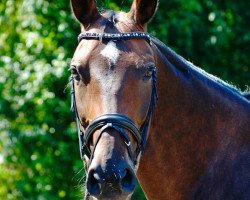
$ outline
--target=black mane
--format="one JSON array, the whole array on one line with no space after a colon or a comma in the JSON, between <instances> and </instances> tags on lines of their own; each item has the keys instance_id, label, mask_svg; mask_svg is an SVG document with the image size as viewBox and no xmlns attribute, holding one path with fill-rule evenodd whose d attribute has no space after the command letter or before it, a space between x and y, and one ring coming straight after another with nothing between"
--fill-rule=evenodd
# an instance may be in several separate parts
<instances>
[{"instance_id":1,"label":"black mane","mask_svg":"<svg viewBox=\"0 0 250 200\"><path fill-rule=\"evenodd\" d=\"M205 79L212 82L214 84L230 91L236 94L237 95L242 95L246 98L250 99L250 91L249 93L244 95L244 93L234 86L226 82L215 76L208 73L201 69L202 68L197 67L187 60L176 53L157 38L153 37L153 42L156 46L160 52L171 64L182 72L185 73L192 73L198 76L202 79Z\"/></svg>"}]
</instances>

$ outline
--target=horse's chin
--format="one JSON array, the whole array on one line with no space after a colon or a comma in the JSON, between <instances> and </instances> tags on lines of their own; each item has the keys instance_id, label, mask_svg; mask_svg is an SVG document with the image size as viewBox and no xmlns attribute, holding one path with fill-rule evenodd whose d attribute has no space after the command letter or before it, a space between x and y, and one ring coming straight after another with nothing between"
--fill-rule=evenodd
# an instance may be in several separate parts
<instances>
[{"instance_id":1,"label":"horse's chin","mask_svg":"<svg viewBox=\"0 0 250 200\"><path fill-rule=\"evenodd\" d=\"M92 197L89 199L94 200L130 200L133 193L130 194L125 196L125 195L118 196L118 195L111 197L113 196L107 197L103 197L101 196L97 198L96 197Z\"/></svg>"}]
</instances>

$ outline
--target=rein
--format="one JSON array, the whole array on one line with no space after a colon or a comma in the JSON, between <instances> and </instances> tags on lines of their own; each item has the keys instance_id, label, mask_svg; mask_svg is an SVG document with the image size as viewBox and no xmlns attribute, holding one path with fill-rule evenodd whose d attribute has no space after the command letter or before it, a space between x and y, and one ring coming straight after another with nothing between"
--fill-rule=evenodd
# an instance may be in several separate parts
<instances>
[{"instance_id":1,"label":"rein","mask_svg":"<svg viewBox=\"0 0 250 200\"><path fill-rule=\"evenodd\" d=\"M71 111L75 113L75 115L78 132L79 143L81 159L82 159L89 154L89 161L87 164L87 168L89 167L93 158L94 152L103 132L108 129L112 129L117 131L122 137L127 147L129 156L133 162L134 166L136 167L139 161L141 155L144 151L146 145L146 141L150 124L151 119L157 98L158 98L157 94L156 81L157 80L156 67L152 68L152 86L151 97L149 106L147 114L144 122L139 129L132 120L126 116L117 113L105 114L98 117L91 122L85 129L80 120L79 115L77 109L75 98L75 92L74 79L72 75L71 80ZM151 36L147 33L143 32L133 32L113 34L111 33L95 33L85 32L78 35L78 42L84 39L89 40L96 40L115 41L120 40L141 39L145 39L151 46L152 44ZM99 135L92 151L92 153L88 147L90 138L96 130L99 130ZM137 148L135 157L132 155L131 142L127 132L125 130L129 131L133 136L137 143Z\"/></svg>"}]
</instances>

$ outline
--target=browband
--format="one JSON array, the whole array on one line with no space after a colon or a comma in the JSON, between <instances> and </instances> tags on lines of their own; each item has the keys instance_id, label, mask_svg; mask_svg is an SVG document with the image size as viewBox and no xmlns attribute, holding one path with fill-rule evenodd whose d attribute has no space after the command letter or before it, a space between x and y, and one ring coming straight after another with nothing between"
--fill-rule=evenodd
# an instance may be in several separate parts
<instances>
[{"instance_id":1,"label":"browband","mask_svg":"<svg viewBox=\"0 0 250 200\"><path fill-rule=\"evenodd\" d=\"M121 40L138 39L145 39L151 46L152 44L151 37L149 33L143 32L135 32L117 33L99 33L83 32L85 33L80 33L78 37L78 42L79 42L84 39L91 40L95 39L96 40L101 40L99 41L105 40L109 41L110 40Z\"/></svg>"}]
</instances>

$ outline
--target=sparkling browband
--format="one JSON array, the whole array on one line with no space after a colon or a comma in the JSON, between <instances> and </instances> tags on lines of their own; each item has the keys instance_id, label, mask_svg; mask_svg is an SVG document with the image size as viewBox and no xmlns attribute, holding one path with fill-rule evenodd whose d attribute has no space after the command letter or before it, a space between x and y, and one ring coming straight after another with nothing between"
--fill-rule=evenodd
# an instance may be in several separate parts
<instances>
[{"instance_id":1,"label":"sparkling browband","mask_svg":"<svg viewBox=\"0 0 250 200\"><path fill-rule=\"evenodd\" d=\"M118 33L99 33L83 32L85 33L80 33L78 37L78 42L79 42L84 39L94 39L102 41L103 40L121 40L138 39L145 39L150 45L152 44L151 39L151 38L150 34L143 32L136 32Z\"/></svg>"}]
</instances>

